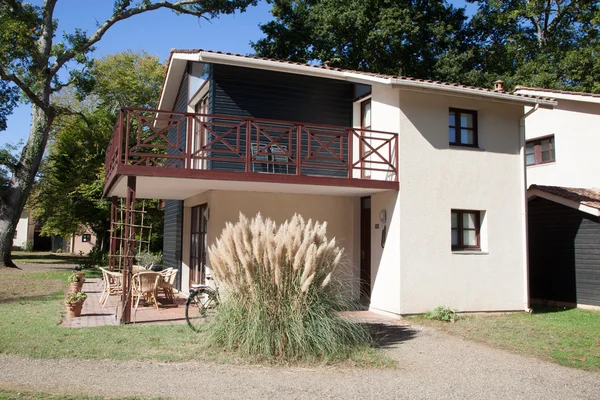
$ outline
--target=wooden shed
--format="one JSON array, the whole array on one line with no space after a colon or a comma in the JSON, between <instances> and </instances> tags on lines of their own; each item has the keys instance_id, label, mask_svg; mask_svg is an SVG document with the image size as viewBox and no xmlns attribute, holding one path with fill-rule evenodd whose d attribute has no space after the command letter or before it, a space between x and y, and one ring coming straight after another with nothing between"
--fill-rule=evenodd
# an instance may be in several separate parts
<instances>
[{"instance_id":1,"label":"wooden shed","mask_svg":"<svg viewBox=\"0 0 600 400\"><path fill-rule=\"evenodd\" d=\"M529 257L529 281L531 304L547 303L554 304L600 307L600 190L535 185L531 185L528 191Z\"/></svg>"}]
</instances>

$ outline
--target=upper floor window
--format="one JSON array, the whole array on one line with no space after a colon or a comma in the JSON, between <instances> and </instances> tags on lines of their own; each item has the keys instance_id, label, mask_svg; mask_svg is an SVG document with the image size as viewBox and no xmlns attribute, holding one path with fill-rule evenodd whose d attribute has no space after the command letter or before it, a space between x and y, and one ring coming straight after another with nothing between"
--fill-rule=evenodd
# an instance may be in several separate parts
<instances>
[{"instance_id":1,"label":"upper floor window","mask_svg":"<svg viewBox=\"0 0 600 400\"><path fill-rule=\"evenodd\" d=\"M82 242L90 242L91 240L91 234L82 234Z\"/></svg>"},{"instance_id":2,"label":"upper floor window","mask_svg":"<svg viewBox=\"0 0 600 400\"><path fill-rule=\"evenodd\" d=\"M541 164L550 163L555 161L555 153L554 136L550 136L548 137L540 138L532 140L526 141L526 165L534 165Z\"/></svg>"},{"instance_id":3,"label":"upper floor window","mask_svg":"<svg viewBox=\"0 0 600 400\"><path fill-rule=\"evenodd\" d=\"M451 210L451 244L453 250L481 250L480 241L480 220L481 212L479 211L463 210Z\"/></svg>"},{"instance_id":4,"label":"upper floor window","mask_svg":"<svg viewBox=\"0 0 600 400\"><path fill-rule=\"evenodd\" d=\"M449 108L449 143L455 145L477 147L478 145L477 118L477 112L472 110L466 110L453 108Z\"/></svg>"}]
</instances>

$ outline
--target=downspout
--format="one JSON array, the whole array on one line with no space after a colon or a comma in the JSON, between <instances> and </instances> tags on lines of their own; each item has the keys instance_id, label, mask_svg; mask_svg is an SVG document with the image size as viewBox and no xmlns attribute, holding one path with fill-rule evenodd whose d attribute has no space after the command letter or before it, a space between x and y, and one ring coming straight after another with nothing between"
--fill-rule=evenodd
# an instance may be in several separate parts
<instances>
[{"instance_id":1,"label":"downspout","mask_svg":"<svg viewBox=\"0 0 600 400\"><path fill-rule=\"evenodd\" d=\"M522 257L524 269L523 273L524 281L524 310L527 312L531 312L529 301L529 274L528 251L528 220L527 177L525 157L526 150L525 127L525 119L539 109L539 104L535 104L535 106L520 118L520 158L521 180L521 186L524 194L521 197L521 213L523 232Z\"/></svg>"}]
</instances>

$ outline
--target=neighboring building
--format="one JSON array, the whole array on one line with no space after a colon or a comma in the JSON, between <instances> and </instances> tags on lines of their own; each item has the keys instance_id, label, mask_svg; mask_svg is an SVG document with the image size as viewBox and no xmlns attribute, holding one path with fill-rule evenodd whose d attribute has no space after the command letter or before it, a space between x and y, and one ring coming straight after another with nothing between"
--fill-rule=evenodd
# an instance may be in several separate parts
<instances>
[{"instance_id":1,"label":"neighboring building","mask_svg":"<svg viewBox=\"0 0 600 400\"><path fill-rule=\"evenodd\" d=\"M339 272L351 285L353 298L363 300L372 310L396 314L422 313L443 304L463 311L524 310L529 308L527 284L524 137L519 126L525 106L553 107L552 99L416 79L372 74L198 50L174 50L171 54L157 113L124 108L107 153L105 195L117 197L165 198L164 265L179 268L183 293L194 283L202 282L209 266L205 247L215 241L227 222L236 222L240 211L250 217L259 213L280 223L295 213L328 223L328 234L346 248L347 269Z\"/></svg>"},{"instance_id":2,"label":"neighboring building","mask_svg":"<svg viewBox=\"0 0 600 400\"><path fill-rule=\"evenodd\" d=\"M72 235L69 239L68 248L68 252L76 254L82 253L86 255L93 249L96 244L96 237L93 232L88 230L84 230L84 232Z\"/></svg>"},{"instance_id":3,"label":"neighboring building","mask_svg":"<svg viewBox=\"0 0 600 400\"><path fill-rule=\"evenodd\" d=\"M600 145L600 94L594 94L522 87L518 87L515 93L537 96L549 95L558 100L554 110L541 109L534 111L525 119L527 144L526 156L529 205L529 249L530 289L532 301L584 306L600 306L600 224L599 219L600 195L600 159L596 148Z\"/></svg>"},{"instance_id":4,"label":"neighboring building","mask_svg":"<svg viewBox=\"0 0 600 400\"><path fill-rule=\"evenodd\" d=\"M68 252L77 254L81 251L85 254L89 253L96 243L96 238L92 231L85 230L81 233L74 234L68 238L64 238L56 235L47 236L41 234L43 225L40 221L32 220L27 212L23 212L18 223L16 233L13 240L13 248L21 250L26 250L28 240L31 245L31 250L36 251L45 251L58 252L56 251Z\"/></svg>"},{"instance_id":5,"label":"neighboring building","mask_svg":"<svg viewBox=\"0 0 600 400\"><path fill-rule=\"evenodd\" d=\"M30 220L27 212L23 212L20 217L13 240L13 247L18 249L25 250L28 246L29 241L32 247L33 245L35 226L35 222Z\"/></svg>"},{"instance_id":6,"label":"neighboring building","mask_svg":"<svg viewBox=\"0 0 600 400\"><path fill-rule=\"evenodd\" d=\"M529 185L533 184L555 186L579 188L600 188L600 160L597 149L600 145L600 94L593 94L517 87L515 93L526 95L542 96L546 95L556 99L557 105L554 110L546 109L539 109L526 118L527 160L527 177ZM525 111L530 111L529 106Z\"/></svg>"}]
</instances>

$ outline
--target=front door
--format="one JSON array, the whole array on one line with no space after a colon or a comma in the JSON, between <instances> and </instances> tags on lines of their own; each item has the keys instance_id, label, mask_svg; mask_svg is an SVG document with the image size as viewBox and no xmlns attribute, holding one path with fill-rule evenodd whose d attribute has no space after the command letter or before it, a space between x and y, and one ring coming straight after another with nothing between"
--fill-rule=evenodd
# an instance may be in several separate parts
<instances>
[{"instance_id":1,"label":"front door","mask_svg":"<svg viewBox=\"0 0 600 400\"><path fill-rule=\"evenodd\" d=\"M361 252L360 263L360 297L362 305L367 305L370 303L371 287L371 197L363 197L361 200L360 232L360 248Z\"/></svg>"},{"instance_id":2,"label":"front door","mask_svg":"<svg viewBox=\"0 0 600 400\"><path fill-rule=\"evenodd\" d=\"M191 227L190 265L190 286L193 284L203 284L205 280L206 258L206 253L207 221L206 214L207 208L207 204L192 207L191 212L192 216Z\"/></svg>"}]
</instances>

